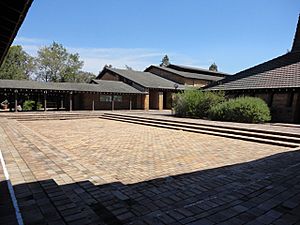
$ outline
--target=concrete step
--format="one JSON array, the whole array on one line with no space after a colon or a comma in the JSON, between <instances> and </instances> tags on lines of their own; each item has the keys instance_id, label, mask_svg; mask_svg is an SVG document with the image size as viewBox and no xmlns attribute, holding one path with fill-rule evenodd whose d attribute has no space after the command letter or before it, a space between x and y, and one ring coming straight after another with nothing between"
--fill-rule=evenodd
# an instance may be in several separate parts
<instances>
[{"instance_id":1,"label":"concrete step","mask_svg":"<svg viewBox=\"0 0 300 225\"><path fill-rule=\"evenodd\" d=\"M21 121L27 121L46 120L60 120L79 119L83 119L98 118L100 117L98 116L102 114L68 114L62 113L63 114L58 114L54 113L56 114L37 114L35 115L31 114L27 115L25 114L13 116L8 116L4 118L11 119Z\"/></svg>"},{"instance_id":2,"label":"concrete step","mask_svg":"<svg viewBox=\"0 0 300 225\"><path fill-rule=\"evenodd\" d=\"M157 120L150 120L147 118L140 118L142 117L136 118L131 117L129 118L124 116L112 114L104 114L101 118L119 121L151 126L180 130L186 131L206 134L220 136L224 137L256 142L269 144L282 146L294 148L299 146L300 140L297 138L288 138L284 136L277 135L264 135L257 133L253 132L245 132L237 131L234 129L211 128L208 129L208 127L196 125L186 125L185 123L179 124L181 123L164 122Z\"/></svg>"},{"instance_id":3,"label":"concrete step","mask_svg":"<svg viewBox=\"0 0 300 225\"><path fill-rule=\"evenodd\" d=\"M185 122L180 121L176 121L177 118L174 118L175 120L166 119L149 117L124 114L114 113L104 113L104 115L118 116L122 116L122 118L146 119L148 120L164 122L169 122L177 124L186 125L190 125L203 126L209 128L219 128L231 130L246 131L264 134L271 134L276 135L285 136L289 138L291 137L295 137L300 139L300 133L296 133L280 131L264 129L252 128L248 127L238 126L215 124L211 124L201 123L198 119L196 122L192 122L184 121Z\"/></svg>"},{"instance_id":4,"label":"concrete step","mask_svg":"<svg viewBox=\"0 0 300 225\"><path fill-rule=\"evenodd\" d=\"M101 116L99 115L95 116L71 116L73 117L65 116L49 117L43 117L27 118L19 118L15 120L22 121L33 121L50 120L68 120L83 119L87 119L98 118Z\"/></svg>"}]
</instances>

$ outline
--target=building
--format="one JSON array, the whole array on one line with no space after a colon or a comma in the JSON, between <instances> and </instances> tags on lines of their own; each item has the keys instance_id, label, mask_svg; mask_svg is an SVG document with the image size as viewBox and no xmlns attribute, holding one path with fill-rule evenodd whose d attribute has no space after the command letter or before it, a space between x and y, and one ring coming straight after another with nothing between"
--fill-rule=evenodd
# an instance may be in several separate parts
<instances>
[{"instance_id":1,"label":"building","mask_svg":"<svg viewBox=\"0 0 300 225\"><path fill-rule=\"evenodd\" d=\"M172 105L172 94L184 90L187 85L192 86L201 86L216 80L222 79L223 74L192 68L169 65L167 69L153 66L149 67L149 71L141 72L130 70L123 70L106 67L91 84L65 83L47 83L23 80L18 81L6 80L0 80L0 103L6 100L9 104L8 108L12 111L17 111L18 105L22 105L25 100L32 100L36 103L35 108L37 108L37 102L42 103L44 110L52 109L61 110L88 110L107 109L111 110L118 109L171 109ZM4 58L20 27L31 5L33 0L21 0L17 1L0 1L0 8L1 15L0 20L0 34L1 38L0 47L0 63L2 63ZM159 69L166 72L156 72Z\"/></svg>"},{"instance_id":2,"label":"building","mask_svg":"<svg viewBox=\"0 0 300 225\"><path fill-rule=\"evenodd\" d=\"M42 103L42 106L45 111L48 109L63 110L101 110L127 109L140 108L136 104L135 99L143 97L146 93L142 92L131 86L119 81L107 81L103 80L98 82L97 84L77 83L64 83L42 82L23 80L0 80L0 102L7 100L9 103L9 108L12 112L17 110L17 105L22 105L23 101L30 100Z\"/></svg>"},{"instance_id":3,"label":"building","mask_svg":"<svg viewBox=\"0 0 300 225\"><path fill-rule=\"evenodd\" d=\"M137 105L147 110L150 109L160 109L158 110L167 109L171 109L172 103L172 94L185 89L184 85L178 83L168 79L166 79L149 72L143 72L131 70L118 69L114 68L104 67L104 68L93 82L96 83L100 80L121 81L137 89L146 94L140 97L142 98L137 97Z\"/></svg>"},{"instance_id":4,"label":"building","mask_svg":"<svg viewBox=\"0 0 300 225\"><path fill-rule=\"evenodd\" d=\"M158 66L152 65L144 70L146 71L144 72L149 72L166 79L170 80L179 84L189 86L202 87L212 83L223 79L230 75L225 73L198 68L186 66L177 65L173 64L169 64L167 65Z\"/></svg>"},{"instance_id":5,"label":"building","mask_svg":"<svg viewBox=\"0 0 300 225\"><path fill-rule=\"evenodd\" d=\"M300 123L300 15L299 18L293 43L291 51L285 54L253 67L240 72L236 74L207 87L206 90L216 91L218 90L222 90L226 92L228 96L234 97L243 95L260 97L260 98L264 99L271 109L272 119L275 122Z\"/></svg>"}]
</instances>

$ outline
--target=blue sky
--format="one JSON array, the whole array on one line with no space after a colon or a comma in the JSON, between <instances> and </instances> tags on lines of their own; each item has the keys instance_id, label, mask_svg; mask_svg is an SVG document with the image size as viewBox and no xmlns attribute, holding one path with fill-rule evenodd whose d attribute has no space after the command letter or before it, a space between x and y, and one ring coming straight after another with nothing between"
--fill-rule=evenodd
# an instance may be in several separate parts
<instances>
[{"instance_id":1,"label":"blue sky","mask_svg":"<svg viewBox=\"0 0 300 225\"><path fill-rule=\"evenodd\" d=\"M168 53L171 63L208 68L214 61L218 66L220 71L234 73L285 53L291 47L300 9L300 4L298 0L190 0L111 0L107 1L91 0L80 1L68 0L35 0L14 42L23 46L28 53L35 55L38 48L50 44L54 41L61 43L71 52L78 52L85 63L84 70L96 73L106 64L111 64L115 67L123 68L128 65L137 70L142 70L151 64L159 64L164 55Z\"/></svg>"}]
</instances>

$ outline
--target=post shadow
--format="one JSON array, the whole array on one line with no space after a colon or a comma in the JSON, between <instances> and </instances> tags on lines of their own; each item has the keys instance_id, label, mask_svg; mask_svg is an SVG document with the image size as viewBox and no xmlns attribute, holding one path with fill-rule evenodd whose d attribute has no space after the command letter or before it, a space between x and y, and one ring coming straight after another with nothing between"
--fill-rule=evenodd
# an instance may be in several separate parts
<instances>
[{"instance_id":1,"label":"post shadow","mask_svg":"<svg viewBox=\"0 0 300 225\"><path fill-rule=\"evenodd\" d=\"M59 186L53 179L15 185L14 188L23 219L25 224L105 224L109 225L126 224L248 224L294 224L300 221L300 150L277 154L257 160L238 164L149 180L132 184L123 184L119 182L95 185L88 180ZM1 194L0 199L0 225L12 218L13 211L10 205L8 194L4 187L6 182L2 181L0 185ZM14 224L12 219L10 224Z\"/></svg>"}]
</instances>

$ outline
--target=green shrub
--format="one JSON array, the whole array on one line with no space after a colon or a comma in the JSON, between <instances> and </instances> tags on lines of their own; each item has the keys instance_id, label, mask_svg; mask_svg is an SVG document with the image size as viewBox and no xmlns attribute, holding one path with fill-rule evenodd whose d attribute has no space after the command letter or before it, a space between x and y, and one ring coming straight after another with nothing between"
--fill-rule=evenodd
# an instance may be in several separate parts
<instances>
[{"instance_id":1,"label":"green shrub","mask_svg":"<svg viewBox=\"0 0 300 225\"><path fill-rule=\"evenodd\" d=\"M262 99L253 97L239 97L235 99L231 99L225 102L220 103L212 107L209 111L209 118L213 120L228 121L239 122L254 123L258 123L270 121L271 119L270 111L266 103Z\"/></svg>"},{"instance_id":2,"label":"green shrub","mask_svg":"<svg viewBox=\"0 0 300 225\"><path fill-rule=\"evenodd\" d=\"M35 105L35 101L30 100L26 100L23 104L23 109L24 111L28 111L33 110ZM42 106L40 102L37 102L37 110L42 108Z\"/></svg>"},{"instance_id":3,"label":"green shrub","mask_svg":"<svg viewBox=\"0 0 300 225\"><path fill-rule=\"evenodd\" d=\"M212 93L214 92L205 92L198 90L186 90L186 91L182 93L176 94L174 101L174 106L175 114L176 116L185 117L191 117L204 118L208 116L208 110L213 106L225 100L224 93L222 92Z\"/></svg>"}]
</instances>

